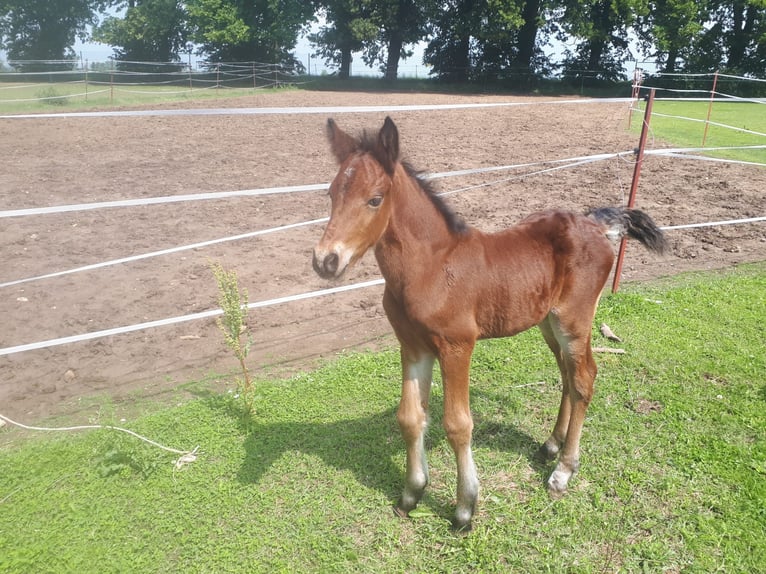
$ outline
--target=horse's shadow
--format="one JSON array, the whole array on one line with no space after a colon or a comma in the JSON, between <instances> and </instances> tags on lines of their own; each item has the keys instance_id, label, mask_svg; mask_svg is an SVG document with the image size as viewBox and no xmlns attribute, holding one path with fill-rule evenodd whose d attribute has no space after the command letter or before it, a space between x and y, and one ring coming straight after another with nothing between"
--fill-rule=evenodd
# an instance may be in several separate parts
<instances>
[{"instance_id":1,"label":"horse's shadow","mask_svg":"<svg viewBox=\"0 0 766 574\"><path fill-rule=\"evenodd\" d=\"M360 484L380 492L393 503L398 497L404 484L404 472L405 450L396 419L396 404L386 409L368 416L334 422L301 422L259 423L255 420L245 424L247 434L244 444L244 456L238 474L238 480L245 484L259 483L276 460L288 453L299 452L318 457L327 465L336 469L351 472ZM527 458L534 469L543 477L544 468L534 455L539 444L530 436L513 425L513 421L503 422L483 421L478 416L474 431L474 446L519 454ZM432 397L430 412L430 425L427 437L428 449L446 439L441 424L443 410L441 397ZM448 501L432 492L436 496L430 499L441 508L437 511L447 517L452 510ZM474 390L473 394L486 400L501 401L501 397ZM457 472L454 467L446 472Z\"/></svg>"},{"instance_id":2,"label":"horse's shadow","mask_svg":"<svg viewBox=\"0 0 766 574\"><path fill-rule=\"evenodd\" d=\"M396 440L398 432L396 427L395 408L389 408L384 411L369 416L332 422L316 422L252 423L247 425L248 432L244 444L245 453L237 478L243 483L258 483L277 459L288 453L299 452L319 457L325 464L336 469L351 471L361 484L380 492L392 499L403 479L402 470L393 461L402 449L400 441Z\"/></svg>"}]
</instances>

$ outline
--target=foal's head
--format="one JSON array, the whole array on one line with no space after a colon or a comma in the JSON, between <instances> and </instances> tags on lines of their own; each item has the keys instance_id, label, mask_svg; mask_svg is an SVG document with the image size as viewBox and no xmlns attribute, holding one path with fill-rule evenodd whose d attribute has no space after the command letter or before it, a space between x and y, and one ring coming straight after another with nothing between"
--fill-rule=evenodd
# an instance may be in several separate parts
<instances>
[{"instance_id":1,"label":"foal's head","mask_svg":"<svg viewBox=\"0 0 766 574\"><path fill-rule=\"evenodd\" d=\"M324 278L338 277L380 239L388 224L391 213L391 191L399 154L399 141L397 128L391 119L387 117L377 136L366 135L359 140L342 131L331 118L327 122L327 131L332 151L341 166L331 185L329 193L332 203L330 220L321 239L314 250L313 266L317 273Z\"/></svg>"}]
</instances>

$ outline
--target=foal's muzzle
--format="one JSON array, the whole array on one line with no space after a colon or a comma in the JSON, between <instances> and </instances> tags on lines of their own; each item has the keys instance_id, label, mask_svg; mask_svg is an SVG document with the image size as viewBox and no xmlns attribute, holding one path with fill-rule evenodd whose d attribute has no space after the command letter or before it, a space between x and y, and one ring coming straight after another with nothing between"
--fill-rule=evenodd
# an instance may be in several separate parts
<instances>
[{"instance_id":1,"label":"foal's muzzle","mask_svg":"<svg viewBox=\"0 0 766 574\"><path fill-rule=\"evenodd\" d=\"M328 279L336 277L338 271L339 261L339 257L337 253L331 252L326 255L322 258L315 250L313 257L313 267L317 274L323 278Z\"/></svg>"}]
</instances>

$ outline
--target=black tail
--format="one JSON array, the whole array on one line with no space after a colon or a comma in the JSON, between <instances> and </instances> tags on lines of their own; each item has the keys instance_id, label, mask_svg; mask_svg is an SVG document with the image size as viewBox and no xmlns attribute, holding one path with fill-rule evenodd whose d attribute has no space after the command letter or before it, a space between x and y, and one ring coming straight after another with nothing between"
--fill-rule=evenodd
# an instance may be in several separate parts
<instances>
[{"instance_id":1,"label":"black tail","mask_svg":"<svg viewBox=\"0 0 766 574\"><path fill-rule=\"evenodd\" d=\"M587 214L591 218L605 225L607 229L607 235L621 237L626 235L639 241L648 249L659 254L663 254L669 248L666 239L662 231L646 213L637 209L604 207L591 209Z\"/></svg>"}]
</instances>

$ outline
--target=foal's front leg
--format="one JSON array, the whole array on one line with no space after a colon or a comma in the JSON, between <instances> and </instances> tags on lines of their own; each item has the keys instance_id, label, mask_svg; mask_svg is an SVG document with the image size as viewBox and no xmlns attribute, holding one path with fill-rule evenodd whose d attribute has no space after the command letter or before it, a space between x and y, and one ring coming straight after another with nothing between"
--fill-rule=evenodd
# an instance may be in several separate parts
<instances>
[{"instance_id":1,"label":"foal's front leg","mask_svg":"<svg viewBox=\"0 0 766 574\"><path fill-rule=\"evenodd\" d=\"M401 350L402 373L403 377L402 392L397 417L401 432L406 445L406 473L404 490L395 510L400 516L405 516L416 507L428 483L428 469L424 441L427 425L427 412L432 380L432 372L435 358L431 353L414 351L403 346Z\"/></svg>"},{"instance_id":2,"label":"foal's front leg","mask_svg":"<svg viewBox=\"0 0 766 574\"><path fill-rule=\"evenodd\" d=\"M439 359L444 383L444 416L443 423L448 440L455 454L457 467L457 503L453 526L456 530L467 531L471 530L471 521L478 501L479 483L471 448L473 425L470 409L469 392L469 380L470 362L474 344L453 345L445 352L441 352Z\"/></svg>"}]
</instances>

